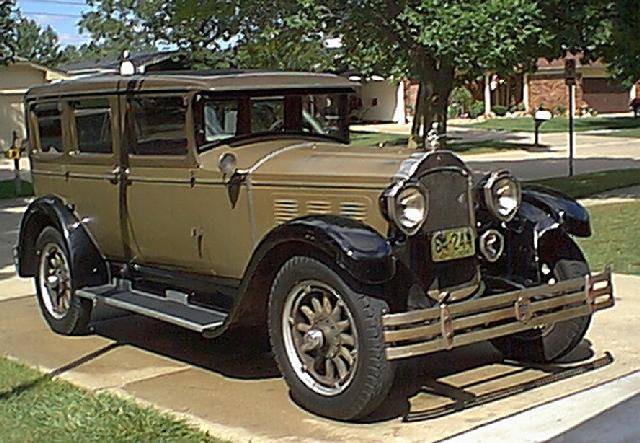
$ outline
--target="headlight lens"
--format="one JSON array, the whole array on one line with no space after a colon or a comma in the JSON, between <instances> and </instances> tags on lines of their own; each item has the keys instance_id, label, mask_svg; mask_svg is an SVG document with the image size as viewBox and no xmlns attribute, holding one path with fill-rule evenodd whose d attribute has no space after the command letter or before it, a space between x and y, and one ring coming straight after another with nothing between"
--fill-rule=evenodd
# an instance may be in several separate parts
<instances>
[{"instance_id":1,"label":"headlight lens","mask_svg":"<svg viewBox=\"0 0 640 443\"><path fill-rule=\"evenodd\" d=\"M519 208L521 201L521 191L519 182L506 171L501 171L491 175L488 180L485 186L485 195L487 206L496 217L504 221L510 221L515 215Z\"/></svg>"},{"instance_id":2,"label":"headlight lens","mask_svg":"<svg viewBox=\"0 0 640 443\"><path fill-rule=\"evenodd\" d=\"M393 218L402 231L410 235L418 231L426 219L428 209L427 204L427 196L418 187L410 186L401 190L397 195L392 203L393 207Z\"/></svg>"}]
</instances>

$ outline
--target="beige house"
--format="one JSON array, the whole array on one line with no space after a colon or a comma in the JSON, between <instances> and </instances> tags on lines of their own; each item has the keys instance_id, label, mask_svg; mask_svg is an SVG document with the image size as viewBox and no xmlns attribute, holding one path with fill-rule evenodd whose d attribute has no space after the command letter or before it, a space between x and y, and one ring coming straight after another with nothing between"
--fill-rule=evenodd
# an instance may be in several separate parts
<instances>
[{"instance_id":1,"label":"beige house","mask_svg":"<svg viewBox=\"0 0 640 443\"><path fill-rule=\"evenodd\" d=\"M0 65L0 147L3 151L9 148L12 142L12 134L15 129L21 138L26 136L24 120L24 95L30 87L41 84L67 78L63 72L33 63L17 57L13 62L6 65Z\"/></svg>"}]
</instances>

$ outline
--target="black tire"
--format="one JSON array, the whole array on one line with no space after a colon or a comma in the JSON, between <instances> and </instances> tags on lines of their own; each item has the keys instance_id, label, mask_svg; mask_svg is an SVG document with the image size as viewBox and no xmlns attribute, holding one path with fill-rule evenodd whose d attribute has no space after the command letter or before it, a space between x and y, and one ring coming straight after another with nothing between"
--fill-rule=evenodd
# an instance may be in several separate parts
<instances>
[{"instance_id":1,"label":"black tire","mask_svg":"<svg viewBox=\"0 0 640 443\"><path fill-rule=\"evenodd\" d=\"M554 361L564 356L573 350L582 340L590 324L591 315L589 315L556 323L546 330L537 329L491 340L492 344L508 359L530 362L543 363ZM560 259L553 263L553 274L558 281L580 277L589 274L588 264L583 259L577 260Z\"/></svg>"},{"instance_id":2,"label":"black tire","mask_svg":"<svg viewBox=\"0 0 640 443\"><path fill-rule=\"evenodd\" d=\"M269 333L272 347L278 366L290 389L292 398L301 406L319 415L340 420L355 420L363 418L375 411L389 393L394 377L394 365L386 360L381 321L381 315L387 307L386 302L354 291L340 276L335 270L317 260L306 257L293 257L282 266L272 284L269 307ZM357 358L352 368L353 373L349 383L343 391L336 395L323 395L311 389L297 374L287 353L285 345L283 319L286 299L295 286L310 280L321 282L333 288L338 292L349 311L356 330Z\"/></svg>"},{"instance_id":3,"label":"black tire","mask_svg":"<svg viewBox=\"0 0 640 443\"><path fill-rule=\"evenodd\" d=\"M41 281L41 269L43 265L43 259L42 254L44 250L54 244L66 257L66 262L70 264L69 254L66 243L58 230L52 227L46 227L41 233L36 242L36 249L38 257L38 266L35 278L35 282L38 302L40 307L41 313L50 328L57 333L65 335L78 335L86 333L88 329L87 327L91 317L92 305L91 301L78 297L75 293L75 286L73 280L73 270L70 268L70 298L68 307L65 313L58 318L51 313L44 298L49 296L43 292L43 285Z\"/></svg>"}]
</instances>

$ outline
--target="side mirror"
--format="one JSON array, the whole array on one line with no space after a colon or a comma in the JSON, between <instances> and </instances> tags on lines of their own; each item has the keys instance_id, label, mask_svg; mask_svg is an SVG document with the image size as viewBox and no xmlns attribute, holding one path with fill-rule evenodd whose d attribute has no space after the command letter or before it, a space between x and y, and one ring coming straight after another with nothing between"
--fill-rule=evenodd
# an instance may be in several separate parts
<instances>
[{"instance_id":1,"label":"side mirror","mask_svg":"<svg viewBox=\"0 0 640 443\"><path fill-rule=\"evenodd\" d=\"M236 156L232 153L228 152L223 154L219 158L218 163L218 167L225 177L230 177L236 172L237 168L237 161Z\"/></svg>"}]
</instances>

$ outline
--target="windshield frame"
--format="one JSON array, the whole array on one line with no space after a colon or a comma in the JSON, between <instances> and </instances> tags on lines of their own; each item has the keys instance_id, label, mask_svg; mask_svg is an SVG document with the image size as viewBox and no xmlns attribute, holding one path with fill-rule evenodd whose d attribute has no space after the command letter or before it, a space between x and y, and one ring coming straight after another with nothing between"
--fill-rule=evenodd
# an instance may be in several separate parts
<instances>
[{"instance_id":1,"label":"windshield frame","mask_svg":"<svg viewBox=\"0 0 640 443\"><path fill-rule=\"evenodd\" d=\"M223 145L227 145L233 147L256 141L267 139L300 138L314 140L335 142L348 145L350 143L349 98L356 91L351 88L314 88L309 89L256 90L252 91L225 92L203 91L195 95L193 102L194 128L197 152L199 154ZM259 98L315 95L330 95L333 94L339 95L339 113L344 126L344 137L310 132L284 131L271 131L251 132L251 100ZM208 102L223 101L236 100L238 104L238 118L236 135L218 140L206 141L204 108Z\"/></svg>"}]
</instances>

